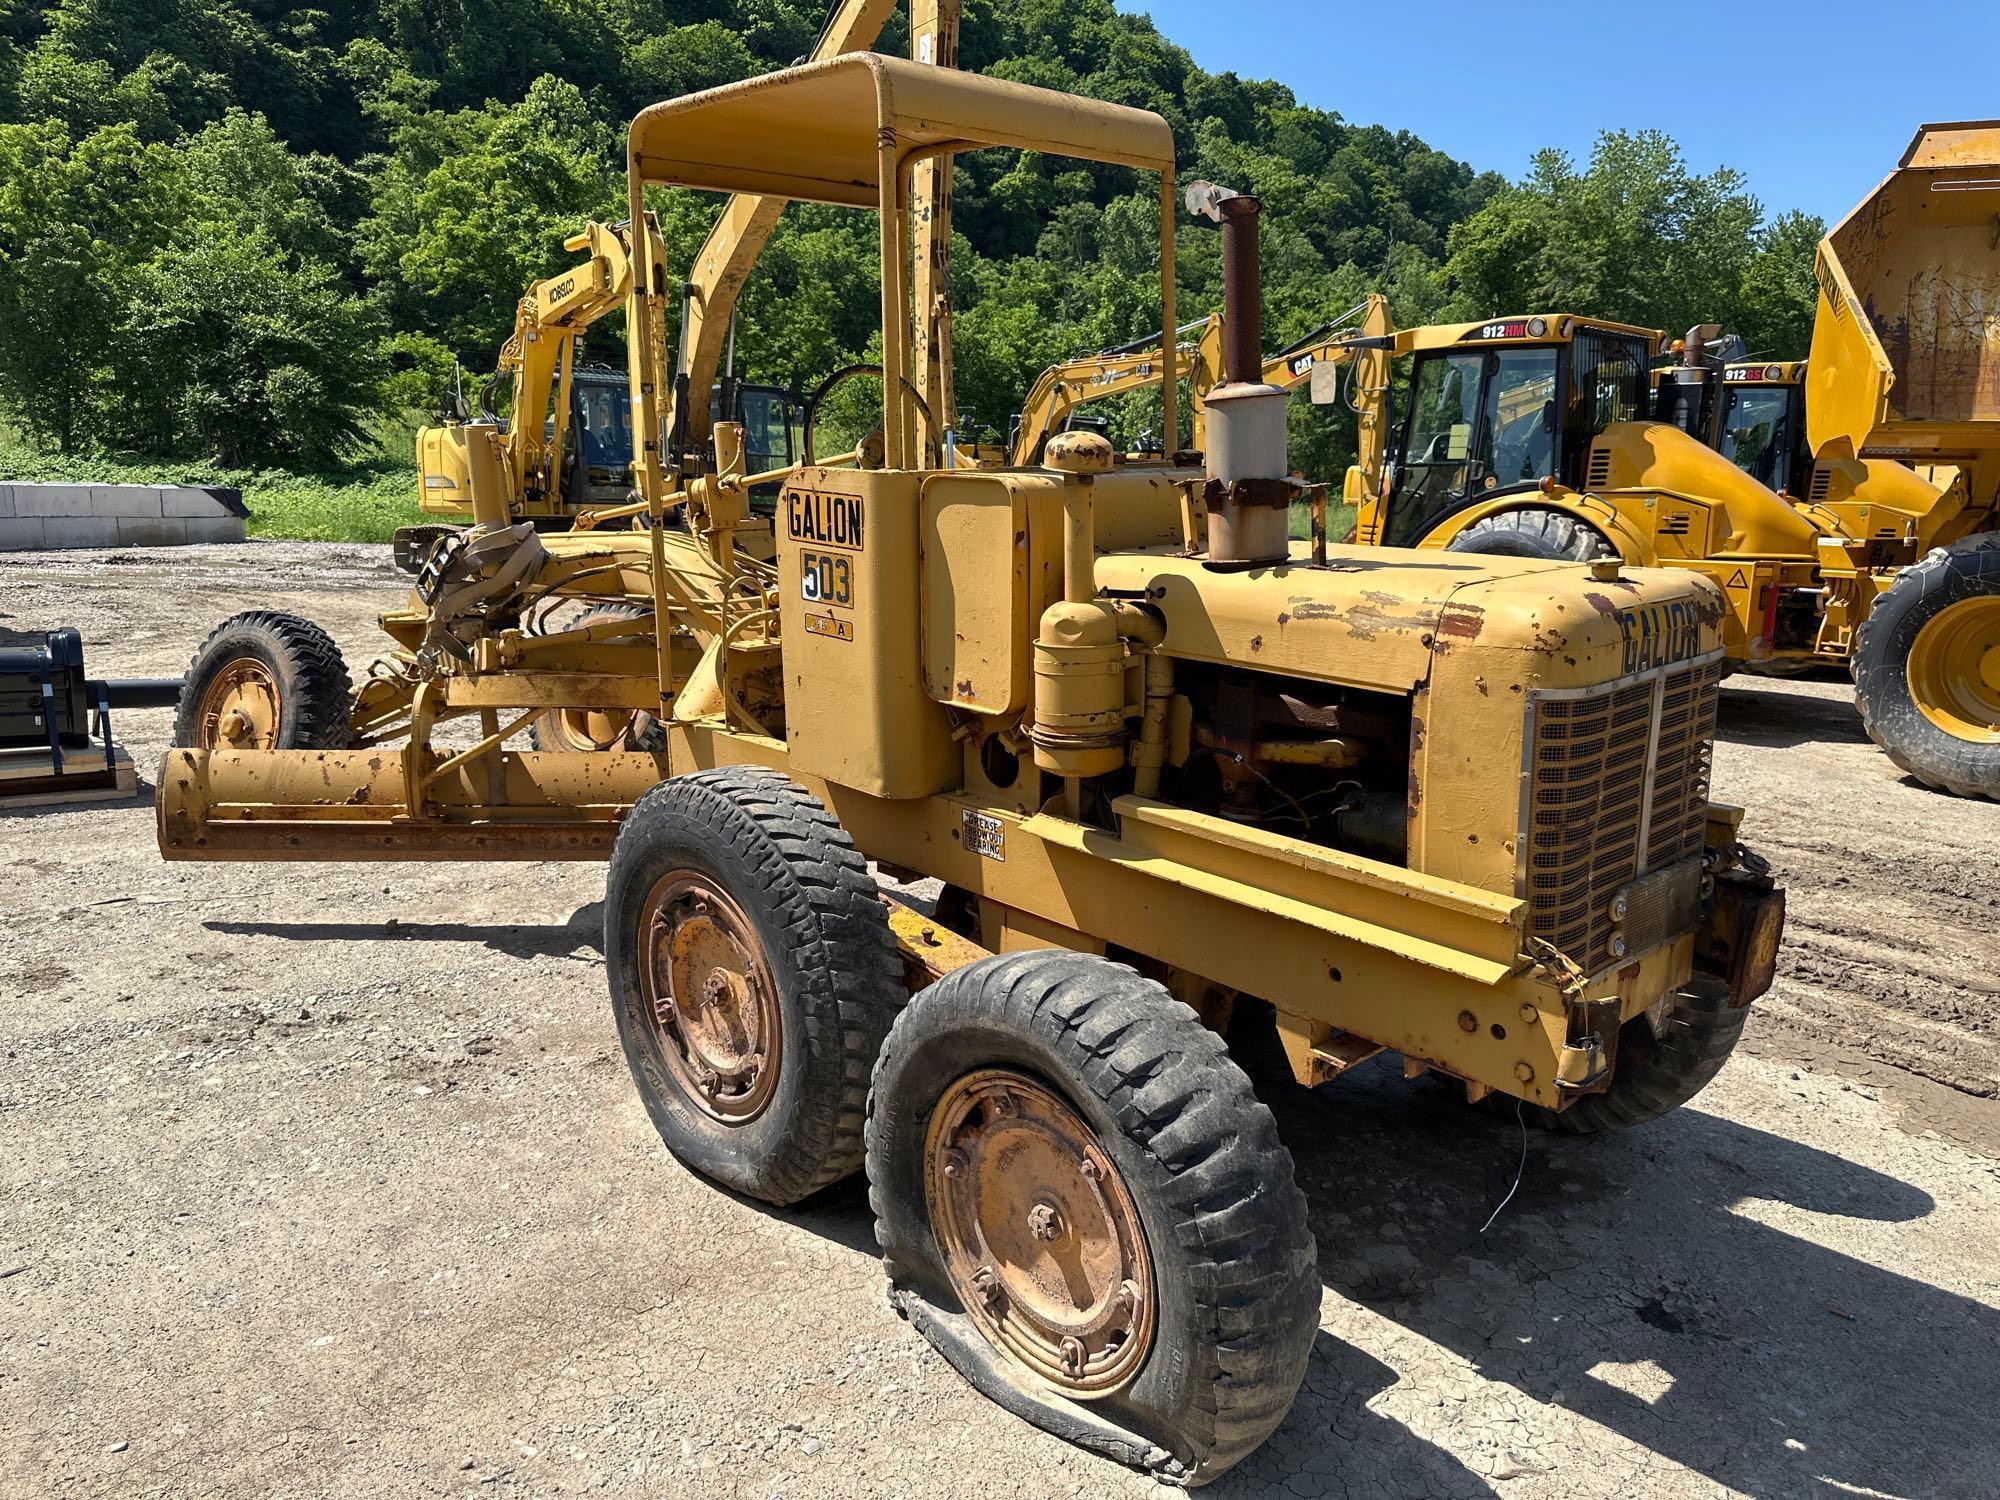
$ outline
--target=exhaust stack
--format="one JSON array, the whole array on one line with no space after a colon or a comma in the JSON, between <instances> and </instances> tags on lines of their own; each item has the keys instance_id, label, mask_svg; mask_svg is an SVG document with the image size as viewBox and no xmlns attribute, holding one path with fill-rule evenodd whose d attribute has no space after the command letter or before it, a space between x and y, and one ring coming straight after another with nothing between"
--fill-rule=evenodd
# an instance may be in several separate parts
<instances>
[{"instance_id":1,"label":"exhaust stack","mask_svg":"<svg viewBox=\"0 0 2000 1500\"><path fill-rule=\"evenodd\" d=\"M1261 281L1259 235L1260 200L1211 183L1197 181L1186 189L1188 211L1223 225L1225 380L1206 397L1207 436L1205 501L1208 513L1208 560L1212 566L1247 567L1283 562L1289 556L1288 511L1294 488L1287 474L1286 393L1262 382Z\"/></svg>"}]
</instances>

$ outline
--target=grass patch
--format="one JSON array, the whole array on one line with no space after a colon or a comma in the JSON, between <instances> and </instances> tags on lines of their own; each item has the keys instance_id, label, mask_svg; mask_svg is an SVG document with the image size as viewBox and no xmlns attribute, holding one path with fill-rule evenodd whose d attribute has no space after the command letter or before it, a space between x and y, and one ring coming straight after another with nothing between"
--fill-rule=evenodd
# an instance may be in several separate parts
<instances>
[{"instance_id":1,"label":"grass patch","mask_svg":"<svg viewBox=\"0 0 2000 1500\"><path fill-rule=\"evenodd\" d=\"M239 488L251 513L247 533L260 538L358 542L388 542L397 528L426 520L417 503L417 477L413 464L376 456L326 474L299 474L281 470L236 470L208 464L117 455L67 456L43 452L0 431L0 482L109 483L182 484Z\"/></svg>"},{"instance_id":2,"label":"grass patch","mask_svg":"<svg viewBox=\"0 0 2000 1500\"><path fill-rule=\"evenodd\" d=\"M1356 524L1356 508L1351 504L1329 498L1327 505L1327 538L1329 542L1340 542ZM1310 506L1295 504L1289 508L1288 523L1288 534L1291 539L1298 540L1308 539L1311 533Z\"/></svg>"}]
</instances>

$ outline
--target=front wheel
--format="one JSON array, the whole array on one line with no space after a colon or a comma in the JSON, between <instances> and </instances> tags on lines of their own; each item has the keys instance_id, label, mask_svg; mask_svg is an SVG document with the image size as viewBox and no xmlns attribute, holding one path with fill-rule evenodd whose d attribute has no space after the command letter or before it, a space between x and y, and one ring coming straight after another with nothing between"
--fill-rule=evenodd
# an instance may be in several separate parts
<instances>
[{"instance_id":1,"label":"front wheel","mask_svg":"<svg viewBox=\"0 0 2000 1500\"><path fill-rule=\"evenodd\" d=\"M1853 670L1857 704L1869 735L1896 765L1930 787L1964 796L2000 797L2000 536L1985 535L1938 548L1906 570L1876 602L1857 633Z\"/></svg>"},{"instance_id":2,"label":"front wheel","mask_svg":"<svg viewBox=\"0 0 2000 1500\"><path fill-rule=\"evenodd\" d=\"M1305 1203L1273 1119L1215 1035L1159 985L1098 956L1051 950L982 959L921 992L898 1020L876 1066L867 1127L867 1166L878 1236L897 1304L976 1387L1035 1424L1114 1457L1196 1485L1213 1478L1258 1446L1289 1411L1316 1336L1321 1292Z\"/></svg>"},{"instance_id":3,"label":"front wheel","mask_svg":"<svg viewBox=\"0 0 2000 1500\"><path fill-rule=\"evenodd\" d=\"M214 750L321 750L343 748L350 740L351 694L349 674L336 644L322 628L301 617L271 609L235 614L213 630L192 658L179 698L173 743L180 748Z\"/></svg>"}]
</instances>

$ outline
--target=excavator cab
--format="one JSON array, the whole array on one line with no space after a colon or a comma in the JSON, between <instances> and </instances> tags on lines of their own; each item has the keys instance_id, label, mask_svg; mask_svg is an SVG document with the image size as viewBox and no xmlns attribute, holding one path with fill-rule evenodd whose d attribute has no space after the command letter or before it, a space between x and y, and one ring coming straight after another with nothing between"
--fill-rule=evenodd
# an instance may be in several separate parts
<instances>
[{"instance_id":1,"label":"excavator cab","mask_svg":"<svg viewBox=\"0 0 2000 1500\"><path fill-rule=\"evenodd\" d=\"M1466 507L1556 480L1580 489L1590 441L1612 423L1640 419L1647 409L1650 358L1658 336L1640 329L1537 317L1474 325L1450 344L1418 352L1412 371L1408 411L1391 452L1384 535L1388 546L1414 546L1444 518Z\"/></svg>"}]
</instances>

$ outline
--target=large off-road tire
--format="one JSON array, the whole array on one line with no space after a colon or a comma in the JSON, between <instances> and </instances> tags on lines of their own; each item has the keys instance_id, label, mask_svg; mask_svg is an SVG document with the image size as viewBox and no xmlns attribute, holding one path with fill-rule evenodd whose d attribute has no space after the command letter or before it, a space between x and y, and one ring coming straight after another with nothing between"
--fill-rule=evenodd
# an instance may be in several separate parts
<instances>
[{"instance_id":1,"label":"large off-road tire","mask_svg":"<svg viewBox=\"0 0 2000 1500\"><path fill-rule=\"evenodd\" d=\"M264 750L338 749L350 741L351 681L335 642L315 623L289 613L258 609L233 616L214 629L191 659L177 707L173 744L180 748Z\"/></svg>"},{"instance_id":2,"label":"large off-road tire","mask_svg":"<svg viewBox=\"0 0 2000 1500\"><path fill-rule=\"evenodd\" d=\"M605 907L605 952L611 997L625 1055L649 1114L672 1154L694 1169L743 1193L778 1204L795 1202L858 1168L870 1067L907 993L883 902L860 854L822 803L775 771L732 766L662 782L637 803L618 834L611 859Z\"/></svg>"},{"instance_id":3,"label":"large off-road tire","mask_svg":"<svg viewBox=\"0 0 2000 1500\"><path fill-rule=\"evenodd\" d=\"M1559 1113L1532 1104L1525 1109L1528 1122L1549 1129L1578 1134L1598 1134L1660 1119L1689 1101L1716 1077L1740 1040L1748 1009L1732 1006L1727 983L1698 974L1671 1001L1656 1033L1646 1015L1635 1016L1620 1029L1612 1083L1604 1092L1581 1096Z\"/></svg>"},{"instance_id":4,"label":"large off-road tire","mask_svg":"<svg viewBox=\"0 0 2000 1500\"><path fill-rule=\"evenodd\" d=\"M1446 548L1451 551L1561 561L1583 562L1619 556L1616 548L1595 527L1561 512L1544 506L1504 512L1481 519L1453 538Z\"/></svg>"},{"instance_id":5,"label":"large off-road tire","mask_svg":"<svg viewBox=\"0 0 2000 1500\"><path fill-rule=\"evenodd\" d=\"M1903 770L1928 786L1964 796L2000 797L2000 535L1987 534L1937 549L1903 572L1876 602L1857 633L1853 670L1857 704L1870 737Z\"/></svg>"},{"instance_id":6,"label":"large off-road tire","mask_svg":"<svg viewBox=\"0 0 2000 1500\"><path fill-rule=\"evenodd\" d=\"M1186 1483L1203 1484L1255 1449L1289 1411L1316 1336L1321 1292L1306 1206L1271 1114L1195 1012L1131 969L1093 955L1046 950L980 960L920 992L898 1020L876 1065L866 1133L870 1194L895 1303L973 1384L1015 1413L1069 1440Z\"/></svg>"},{"instance_id":7,"label":"large off-road tire","mask_svg":"<svg viewBox=\"0 0 2000 1500\"><path fill-rule=\"evenodd\" d=\"M540 751L638 750L657 751L665 748L666 732L656 716L640 710L563 708L544 711L529 728L531 748ZM613 603L594 606L580 615L565 628L580 628L604 619L650 619L651 611L639 606Z\"/></svg>"}]
</instances>

